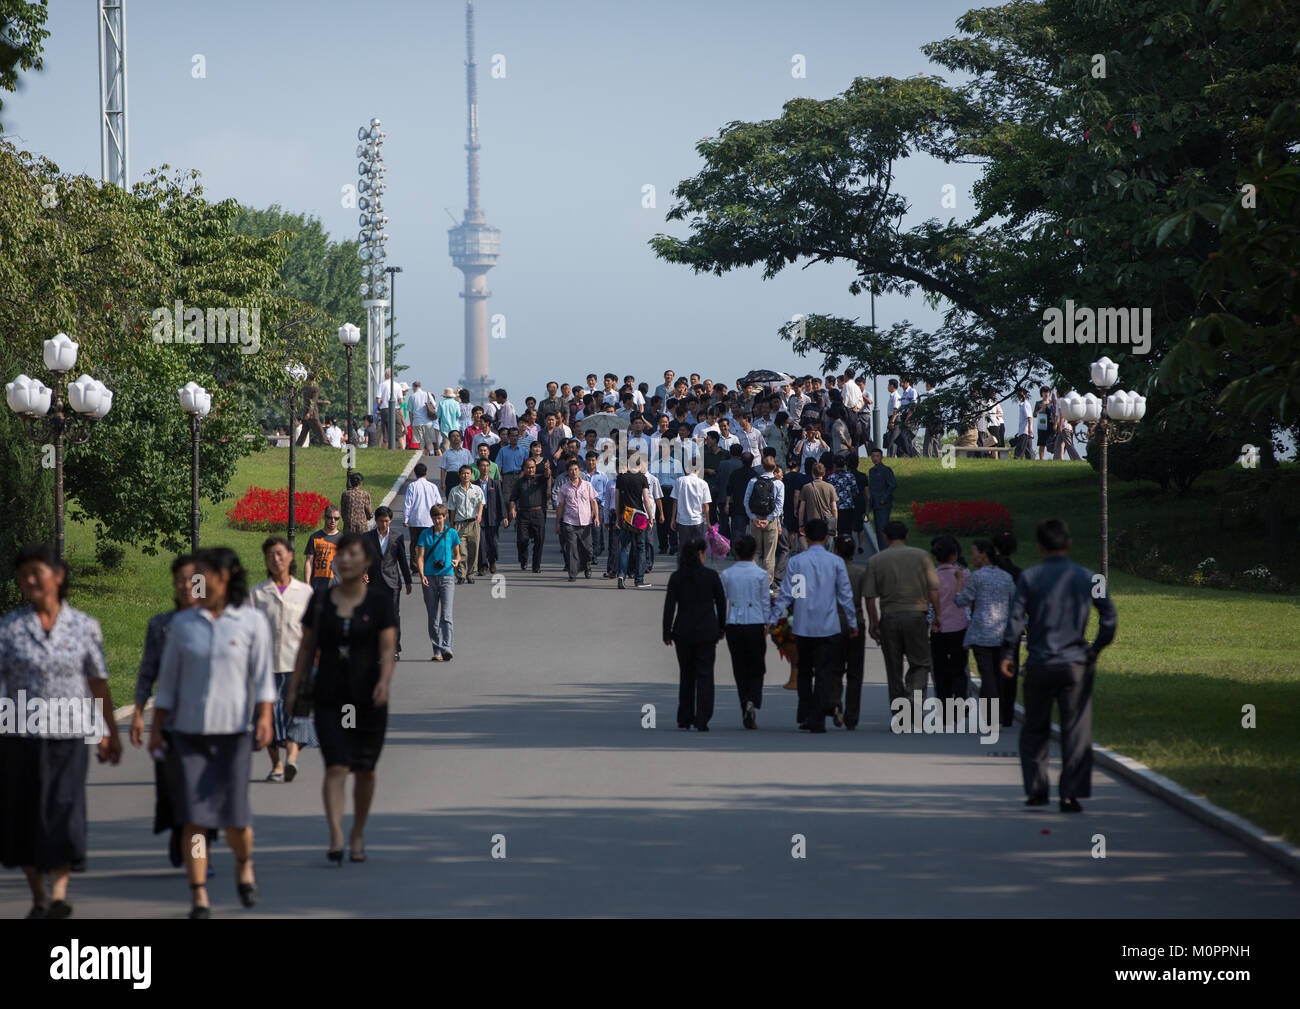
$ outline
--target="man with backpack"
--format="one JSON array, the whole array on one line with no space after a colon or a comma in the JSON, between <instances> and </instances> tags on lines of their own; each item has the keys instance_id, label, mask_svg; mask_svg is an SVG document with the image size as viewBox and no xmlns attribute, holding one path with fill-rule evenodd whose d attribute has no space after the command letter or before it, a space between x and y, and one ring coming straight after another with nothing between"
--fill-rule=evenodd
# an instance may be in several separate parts
<instances>
[{"instance_id":1,"label":"man with backpack","mask_svg":"<svg viewBox=\"0 0 1300 1009\"><path fill-rule=\"evenodd\" d=\"M775 583L775 558L781 519L784 507L784 485L775 479L776 461L772 455L764 455L762 462L763 472L749 481L744 493L744 510L749 519L748 531L758 545L755 561L766 570L770 583Z\"/></svg>"}]
</instances>

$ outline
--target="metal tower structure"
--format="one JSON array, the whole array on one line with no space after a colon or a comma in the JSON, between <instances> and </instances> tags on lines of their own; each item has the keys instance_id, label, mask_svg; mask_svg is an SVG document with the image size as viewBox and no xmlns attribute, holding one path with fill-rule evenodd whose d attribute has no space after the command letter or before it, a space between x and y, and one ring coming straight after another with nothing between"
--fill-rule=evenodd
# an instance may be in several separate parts
<instances>
[{"instance_id":1,"label":"metal tower structure","mask_svg":"<svg viewBox=\"0 0 1300 1009\"><path fill-rule=\"evenodd\" d=\"M97 29L99 52L99 83L102 181L129 189L129 157L128 152L125 0L98 0Z\"/></svg>"},{"instance_id":2,"label":"metal tower structure","mask_svg":"<svg viewBox=\"0 0 1300 1009\"><path fill-rule=\"evenodd\" d=\"M478 121L476 64L474 56L474 0L466 0L466 29L467 141L466 145L468 205L461 223L449 231L449 250L455 266L464 273L465 284L460 296L465 300L465 371L460 383L470 391L472 402L483 403L494 383L488 372L488 327L486 274L496 263L500 250L500 230L487 224L479 200Z\"/></svg>"}]
</instances>

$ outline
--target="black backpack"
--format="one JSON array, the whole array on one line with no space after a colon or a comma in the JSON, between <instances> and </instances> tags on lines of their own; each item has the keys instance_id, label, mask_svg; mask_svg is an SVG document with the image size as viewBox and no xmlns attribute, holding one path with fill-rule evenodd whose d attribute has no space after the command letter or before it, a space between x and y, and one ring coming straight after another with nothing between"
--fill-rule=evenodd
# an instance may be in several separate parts
<instances>
[{"instance_id":1,"label":"black backpack","mask_svg":"<svg viewBox=\"0 0 1300 1009\"><path fill-rule=\"evenodd\" d=\"M749 509L757 516L766 516L772 513L775 508L775 499L774 480L763 476L756 478L755 485L750 495Z\"/></svg>"}]
</instances>

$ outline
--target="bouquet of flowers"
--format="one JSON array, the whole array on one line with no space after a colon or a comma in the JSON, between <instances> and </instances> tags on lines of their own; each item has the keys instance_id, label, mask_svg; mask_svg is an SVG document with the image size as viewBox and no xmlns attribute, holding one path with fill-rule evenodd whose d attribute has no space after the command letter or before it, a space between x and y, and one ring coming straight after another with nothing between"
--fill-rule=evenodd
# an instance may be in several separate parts
<instances>
[{"instance_id":1,"label":"bouquet of flowers","mask_svg":"<svg viewBox=\"0 0 1300 1009\"><path fill-rule=\"evenodd\" d=\"M789 680L783 685L785 689L797 689L797 646L790 621L790 617L787 615L782 617L774 627L771 633L771 637L781 655L791 666Z\"/></svg>"}]
</instances>

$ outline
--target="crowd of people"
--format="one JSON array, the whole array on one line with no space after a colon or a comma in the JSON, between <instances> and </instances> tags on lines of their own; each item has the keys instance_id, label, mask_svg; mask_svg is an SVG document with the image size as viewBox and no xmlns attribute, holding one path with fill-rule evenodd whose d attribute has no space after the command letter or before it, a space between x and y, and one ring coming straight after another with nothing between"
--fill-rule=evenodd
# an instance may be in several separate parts
<instances>
[{"instance_id":1,"label":"crowd of people","mask_svg":"<svg viewBox=\"0 0 1300 1009\"><path fill-rule=\"evenodd\" d=\"M422 456L403 492L401 530L389 506L376 507L357 472L305 544L303 580L288 541L272 535L261 545L266 578L253 586L235 550L217 546L174 559L173 608L150 619L137 675L130 741L144 747L146 707L154 698L147 747L155 762L155 833L168 833L170 861L187 872L192 919L210 916L208 850L222 832L235 857L236 893L246 907L258 901L249 788L253 751L267 750L270 782L292 783L303 749L318 748L326 770L323 797L330 863L362 862L395 664L402 654L400 599L420 580L433 661L452 662L455 589L498 572L502 531L513 529L520 572L540 572L548 525L554 529L569 582L589 579L603 554L604 578L646 589L656 562L675 556L664 599L662 641L675 650L679 672L678 728L708 731L713 712L716 645L727 641L743 727L755 730L762 703L768 638L783 624L792 633L798 728L815 733L859 724L867 637L882 649L891 701L933 687L937 697L966 697L969 654L974 653L982 697L1000 700L1003 724L1011 724L1022 632L1029 625L1022 763L1029 804L1046 803L1048 722L1053 701L1060 706L1063 742L1062 809L1089 795L1090 694L1096 655L1115 634L1114 605L1093 595L1091 574L1068 559L1069 531L1054 519L1037 530L1044 563L1023 573L1013 564L1014 537L975 541L968 569L955 539L937 537L928 552L908 546L907 526L890 518L897 483L881 449L869 446L871 399L851 369L841 376L727 385L666 372L658 388L610 373L572 385L554 382L518 409L501 388L484 405L449 387L437 399L412 381L405 406ZM68 873L85 859L87 748L79 735L0 733L0 864L25 871L34 898L30 917L67 917ZM89 698L112 710L99 625L68 603L69 567L49 546L35 545L16 558L24 605L0 619L0 698ZM911 454L908 414L891 406L889 451ZM117 764L122 750L111 718L97 757ZM1083 637L1090 606L1101 611L1101 630L1090 646ZM383 443L390 404L380 399L372 444ZM353 776L352 828L344 835L347 776ZM733 558L721 572L709 559Z\"/></svg>"}]
</instances>

